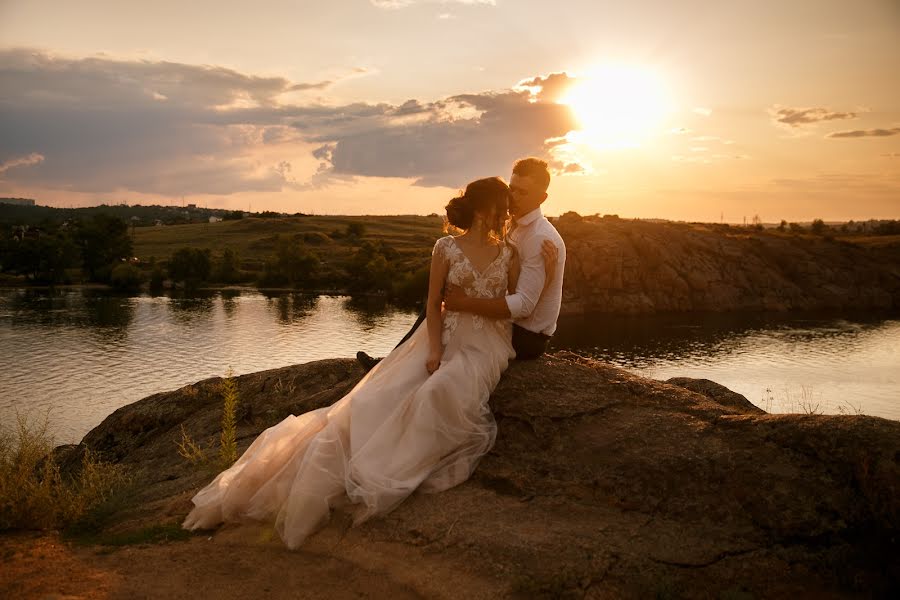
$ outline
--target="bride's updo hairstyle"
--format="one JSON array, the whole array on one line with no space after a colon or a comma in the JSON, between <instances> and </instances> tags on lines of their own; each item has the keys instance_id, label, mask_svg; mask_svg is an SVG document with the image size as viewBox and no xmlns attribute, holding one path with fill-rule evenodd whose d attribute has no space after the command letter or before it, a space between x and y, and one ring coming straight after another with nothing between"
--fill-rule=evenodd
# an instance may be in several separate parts
<instances>
[{"instance_id":1,"label":"bride's updo hairstyle","mask_svg":"<svg viewBox=\"0 0 900 600\"><path fill-rule=\"evenodd\" d=\"M491 177L474 181L468 184L464 193L450 200L446 208L446 218L449 225L461 230L467 230L472 227L477 214L488 220L491 216L493 210L493 219L486 224L495 236L502 237L504 232L509 190L508 185L499 177Z\"/></svg>"}]
</instances>

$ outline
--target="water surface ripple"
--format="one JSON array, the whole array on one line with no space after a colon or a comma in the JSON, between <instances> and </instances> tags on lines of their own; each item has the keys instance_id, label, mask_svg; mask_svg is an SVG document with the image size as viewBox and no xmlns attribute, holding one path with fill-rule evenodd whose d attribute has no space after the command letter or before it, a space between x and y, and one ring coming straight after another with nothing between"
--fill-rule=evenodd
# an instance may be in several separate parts
<instances>
[{"instance_id":1,"label":"water surface ripple","mask_svg":"<svg viewBox=\"0 0 900 600\"><path fill-rule=\"evenodd\" d=\"M344 297L286 294L269 297L255 291L223 292L195 298L109 296L88 290L67 290L51 293L32 290L0 289L0 422L6 427L14 422L16 411L37 419L48 410L50 429L60 443L75 442L115 409L156 392L169 390L232 370L241 374L331 357L351 357L361 348L376 356L388 353L416 319L416 312L363 305ZM571 349L660 380L675 376L704 377L726 385L770 412L862 413L900 420L900 318L872 315L803 317L779 315L708 316L626 318L597 316L562 319L552 345L556 349Z\"/></svg>"}]
</instances>

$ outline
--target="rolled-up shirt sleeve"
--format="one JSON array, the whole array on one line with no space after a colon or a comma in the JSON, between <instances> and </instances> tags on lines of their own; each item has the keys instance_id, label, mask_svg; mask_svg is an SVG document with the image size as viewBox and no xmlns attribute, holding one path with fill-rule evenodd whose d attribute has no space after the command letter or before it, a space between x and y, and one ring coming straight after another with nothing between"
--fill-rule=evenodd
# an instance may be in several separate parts
<instances>
[{"instance_id":1,"label":"rolled-up shirt sleeve","mask_svg":"<svg viewBox=\"0 0 900 600\"><path fill-rule=\"evenodd\" d=\"M512 320L521 319L528 316L534 311L543 290L546 276L542 256L540 251L522 261L520 273L515 293L505 297Z\"/></svg>"}]
</instances>

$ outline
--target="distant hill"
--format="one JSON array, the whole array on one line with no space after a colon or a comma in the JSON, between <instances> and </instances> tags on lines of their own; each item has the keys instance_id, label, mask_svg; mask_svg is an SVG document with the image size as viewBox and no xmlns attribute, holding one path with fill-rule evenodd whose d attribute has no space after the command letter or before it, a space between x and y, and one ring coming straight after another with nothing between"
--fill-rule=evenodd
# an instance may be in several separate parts
<instances>
[{"instance_id":1,"label":"distant hill","mask_svg":"<svg viewBox=\"0 0 900 600\"><path fill-rule=\"evenodd\" d=\"M32 199L22 198L0 198L0 204L16 205L23 206L33 206L37 203Z\"/></svg>"},{"instance_id":2,"label":"distant hill","mask_svg":"<svg viewBox=\"0 0 900 600\"><path fill-rule=\"evenodd\" d=\"M185 207L152 205L105 205L77 208L60 208L9 202L6 200L28 200L26 199L0 199L0 225L34 225L60 223L69 220L87 218L101 213L114 215L138 226L152 226L158 221L164 224L181 224L207 222L211 216L224 217L234 214L244 215L243 211L236 211L214 208L205 208L189 205ZM266 212L258 214L269 216L282 216L281 213Z\"/></svg>"}]
</instances>

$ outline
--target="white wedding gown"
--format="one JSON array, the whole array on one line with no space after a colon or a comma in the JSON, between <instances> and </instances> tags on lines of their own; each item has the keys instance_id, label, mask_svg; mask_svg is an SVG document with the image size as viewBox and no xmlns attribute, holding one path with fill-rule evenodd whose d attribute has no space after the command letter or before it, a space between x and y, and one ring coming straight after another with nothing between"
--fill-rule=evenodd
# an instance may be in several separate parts
<instances>
[{"instance_id":1,"label":"white wedding gown","mask_svg":"<svg viewBox=\"0 0 900 600\"><path fill-rule=\"evenodd\" d=\"M414 491L435 492L445 490L466 480L495 441L496 425L488 405L489 397L514 354L511 344L511 323L463 313L444 311L442 337L444 349L439 369L429 377L425 365L429 349L427 321L369 372L347 395L328 407L289 417L262 432L234 465L224 471L192 498L195 506L182 524L185 529L209 529L225 521L274 520L276 529L288 548L296 548L329 518L331 508L349 501L358 504L354 519L358 523L374 515L387 513ZM468 296L483 298L502 297L506 293L511 252L505 244L494 261L479 273L450 235L437 240L433 252L449 263L448 282L464 287Z\"/></svg>"}]
</instances>

